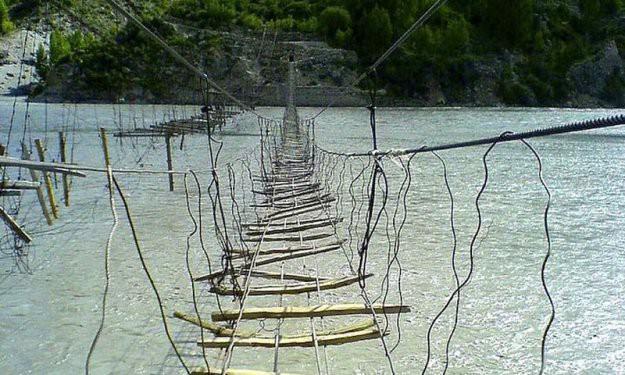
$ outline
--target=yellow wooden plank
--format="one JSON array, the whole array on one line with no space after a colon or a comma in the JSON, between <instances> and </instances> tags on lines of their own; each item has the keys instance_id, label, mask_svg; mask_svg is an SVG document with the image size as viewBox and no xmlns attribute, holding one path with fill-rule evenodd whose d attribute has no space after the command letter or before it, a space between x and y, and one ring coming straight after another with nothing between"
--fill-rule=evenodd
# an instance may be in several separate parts
<instances>
[{"instance_id":1,"label":"yellow wooden plank","mask_svg":"<svg viewBox=\"0 0 625 375\"><path fill-rule=\"evenodd\" d=\"M384 305L376 304L371 307L361 304L339 304L335 305L321 305L301 307L286 306L284 307L267 307L247 308L242 310L241 319L262 319L303 318L333 316L367 314L371 314L371 308L377 313L395 314L398 313L410 312L410 307L402 305ZM241 310L224 310L211 313L212 321L224 321L237 320Z\"/></svg>"},{"instance_id":2,"label":"yellow wooden plank","mask_svg":"<svg viewBox=\"0 0 625 375\"><path fill-rule=\"evenodd\" d=\"M369 328L364 330L333 335L317 335L317 345L322 346L340 345L350 343L367 340L380 338L380 332L375 328ZM234 345L241 347L252 347L275 348L276 343L274 337L269 338L234 338ZM311 334L304 337L290 338L286 338L280 337L279 344L280 348L291 347L313 347L315 344ZM233 339L226 337L218 337L220 338L208 339L202 341L198 341L198 345L208 348L228 348Z\"/></svg>"}]
</instances>

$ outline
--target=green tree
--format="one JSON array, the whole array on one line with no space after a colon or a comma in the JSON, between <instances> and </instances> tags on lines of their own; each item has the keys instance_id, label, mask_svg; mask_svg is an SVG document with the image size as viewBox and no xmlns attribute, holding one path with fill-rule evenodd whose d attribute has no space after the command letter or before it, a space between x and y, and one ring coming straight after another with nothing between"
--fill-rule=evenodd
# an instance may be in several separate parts
<instances>
[{"instance_id":1,"label":"green tree","mask_svg":"<svg viewBox=\"0 0 625 375\"><path fill-rule=\"evenodd\" d=\"M341 32L344 39L344 33L351 33L352 21L350 14L345 8L337 6L331 6L322 11L319 16L318 24L319 32L330 44L343 47L346 44L339 44L337 39L337 33ZM345 43L342 39L340 42Z\"/></svg>"},{"instance_id":2,"label":"green tree","mask_svg":"<svg viewBox=\"0 0 625 375\"><path fill-rule=\"evenodd\" d=\"M4 0L0 0L0 35L5 34L13 30L14 26L11 21L10 21L8 12L8 8Z\"/></svg>"},{"instance_id":3,"label":"green tree","mask_svg":"<svg viewBox=\"0 0 625 375\"><path fill-rule=\"evenodd\" d=\"M485 20L484 25L486 34L492 36L492 40L496 41L507 47L518 47L529 41L533 41L534 15L535 0L484 0L485 4L484 8ZM597 0L582 0L585 1L592 1L597 2Z\"/></svg>"},{"instance_id":4,"label":"green tree","mask_svg":"<svg viewBox=\"0 0 625 375\"><path fill-rule=\"evenodd\" d=\"M43 45L39 45L36 55L35 67L38 74L43 81L47 80L47 76L49 71L49 62L47 53Z\"/></svg>"},{"instance_id":5,"label":"green tree","mask_svg":"<svg viewBox=\"0 0 625 375\"><path fill-rule=\"evenodd\" d=\"M71 46L69 40L64 36L62 32L58 30L54 30L51 34L50 39L50 61L52 65L55 65L71 55Z\"/></svg>"},{"instance_id":6,"label":"green tree","mask_svg":"<svg viewBox=\"0 0 625 375\"><path fill-rule=\"evenodd\" d=\"M387 49L392 41L393 31L391 20L388 11L383 7L375 6L370 12L366 13L359 23L358 44L361 55L367 63L372 62Z\"/></svg>"}]
</instances>

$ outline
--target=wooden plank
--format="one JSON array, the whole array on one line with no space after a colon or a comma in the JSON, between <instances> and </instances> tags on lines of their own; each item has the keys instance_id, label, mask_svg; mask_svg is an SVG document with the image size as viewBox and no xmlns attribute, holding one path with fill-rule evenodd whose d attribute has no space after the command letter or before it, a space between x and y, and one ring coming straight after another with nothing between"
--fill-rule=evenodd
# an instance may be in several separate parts
<instances>
[{"instance_id":1,"label":"wooden plank","mask_svg":"<svg viewBox=\"0 0 625 375\"><path fill-rule=\"evenodd\" d=\"M316 281L294 284L272 285L254 286L249 288L249 295L255 296L270 295L293 295L314 292L320 290L326 290L337 289L343 287L348 286L357 282L362 278L358 276L350 276L317 282ZM239 289L234 289L221 285L210 288L210 292L222 295L243 295L243 290ZM361 279L366 279L372 276L372 274L368 274Z\"/></svg>"},{"instance_id":2,"label":"wooden plank","mask_svg":"<svg viewBox=\"0 0 625 375\"><path fill-rule=\"evenodd\" d=\"M297 211L287 212L276 216L272 216L271 220L279 220L286 219L303 214L317 211L322 210L329 209L333 207L328 204L320 204L322 205L318 205L302 209Z\"/></svg>"},{"instance_id":3,"label":"wooden plank","mask_svg":"<svg viewBox=\"0 0 625 375\"><path fill-rule=\"evenodd\" d=\"M40 182L36 182L20 180L15 181L11 180L4 180L0 182L0 189L4 189L27 190L35 190L41 186Z\"/></svg>"},{"instance_id":4,"label":"wooden plank","mask_svg":"<svg viewBox=\"0 0 625 375\"><path fill-rule=\"evenodd\" d=\"M9 213L6 212L3 207L0 207L0 217L11 230L23 241L27 243L32 243L32 237L25 231L22 228Z\"/></svg>"},{"instance_id":5,"label":"wooden plank","mask_svg":"<svg viewBox=\"0 0 625 375\"><path fill-rule=\"evenodd\" d=\"M276 227L275 229L261 229L249 230L244 233L251 236L258 235L265 235L280 234L302 232L310 230L323 228L329 226L337 224L342 221L342 219L336 220L326 220L315 223L305 224L299 225L291 226L282 224L283 228Z\"/></svg>"},{"instance_id":6,"label":"wooden plank","mask_svg":"<svg viewBox=\"0 0 625 375\"><path fill-rule=\"evenodd\" d=\"M292 236L272 237L267 236L253 237L244 239L245 242L253 243L264 242L292 242L309 241L318 240L334 236L334 233L316 233L318 234L302 235L300 236L296 235Z\"/></svg>"},{"instance_id":7,"label":"wooden plank","mask_svg":"<svg viewBox=\"0 0 625 375\"><path fill-rule=\"evenodd\" d=\"M86 177L86 174L82 173L77 170L72 169L72 165L68 164L63 164L44 162L39 162L27 160L23 160L7 157L0 156L0 166L7 167L19 167L34 170L52 172L67 174L80 177Z\"/></svg>"},{"instance_id":8,"label":"wooden plank","mask_svg":"<svg viewBox=\"0 0 625 375\"><path fill-rule=\"evenodd\" d=\"M281 372L279 373L253 370L239 369L226 369L224 373L220 367L211 367L209 372L205 369L192 370L191 375L297 375L299 374Z\"/></svg>"},{"instance_id":9,"label":"wooden plank","mask_svg":"<svg viewBox=\"0 0 625 375\"><path fill-rule=\"evenodd\" d=\"M168 171L172 172L173 168L172 154L171 145L171 136L169 135L165 137L166 145L166 158ZM169 173L168 176L169 185L169 189L170 191L174 191L174 178L173 174Z\"/></svg>"},{"instance_id":10,"label":"wooden plank","mask_svg":"<svg viewBox=\"0 0 625 375\"><path fill-rule=\"evenodd\" d=\"M267 258L263 259L261 258L256 261L256 266L261 266L283 261L319 254L340 249L340 245L346 241L341 239L341 241L335 242L334 245L329 245L311 250L307 250L292 252L294 251L289 252L285 255ZM216 271L212 273L194 278L195 282L210 280L224 276L223 271ZM245 271L245 267L236 271L237 274Z\"/></svg>"},{"instance_id":11,"label":"wooden plank","mask_svg":"<svg viewBox=\"0 0 625 375\"><path fill-rule=\"evenodd\" d=\"M355 342L380 338L381 334L376 327L363 330L335 335L317 335L317 342L313 341L312 334L306 337L296 338L280 338L279 345L281 348L288 347L312 347L316 344L322 346L340 345ZM275 338L236 338L232 339L228 338L215 338L202 341L198 340L198 345L208 348L228 348L232 340L235 346L244 347L252 347L275 348Z\"/></svg>"},{"instance_id":12,"label":"wooden plank","mask_svg":"<svg viewBox=\"0 0 625 375\"><path fill-rule=\"evenodd\" d=\"M233 337L246 338L255 337L273 339L275 335L267 336L260 336L256 334L256 332L237 329L235 333L233 329L212 322L207 319L202 319L200 324L196 314L186 314L178 311L174 312L174 317L185 321L207 330L216 336L221 337ZM375 325L375 321L371 318L367 318L340 327L318 332L322 335L333 335L357 331L367 329L372 327ZM285 338L296 338L309 337L311 333L298 333L300 334L284 335L281 337Z\"/></svg>"},{"instance_id":13,"label":"wooden plank","mask_svg":"<svg viewBox=\"0 0 625 375\"><path fill-rule=\"evenodd\" d=\"M256 264L258 267L275 263L294 259L301 258L324 253L340 249L341 247L339 244L334 246L330 246L319 248L313 250L296 252L285 255L257 259ZM244 266L243 270L247 269Z\"/></svg>"},{"instance_id":14,"label":"wooden plank","mask_svg":"<svg viewBox=\"0 0 625 375\"><path fill-rule=\"evenodd\" d=\"M286 224L287 226L296 225L301 225L306 224L323 222L331 220L336 220L334 221L339 222L343 220L342 218L322 218L318 219L307 219L295 221L288 221ZM244 227L257 227L261 228L270 227L284 227L284 222L278 223L272 222L270 223L262 221L257 222L245 223L240 224Z\"/></svg>"},{"instance_id":15,"label":"wooden plank","mask_svg":"<svg viewBox=\"0 0 625 375\"><path fill-rule=\"evenodd\" d=\"M174 317L188 322L205 329L217 336L225 336L230 337L234 334L238 337L243 337L243 338L255 336L255 332L250 332L239 329L238 328L236 332L232 329L212 322L208 319L202 319L200 325L200 320L198 319L196 314L191 315L189 314L185 314L181 312L175 311L174 313Z\"/></svg>"},{"instance_id":16,"label":"wooden plank","mask_svg":"<svg viewBox=\"0 0 625 375\"><path fill-rule=\"evenodd\" d=\"M59 214L54 191L51 178L48 171L43 171L44 182L46 187L47 194L49 199L52 215L55 219L59 219ZM45 162L45 157L44 148L42 143L40 139L35 139L35 143L39 158L41 162Z\"/></svg>"},{"instance_id":17,"label":"wooden plank","mask_svg":"<svg viewBox=\"0 0 625 375\"><path fill-rule=\"evenodd\" d=\"M53 222L52 218L48 210L45 200L43 189L41 185L36 189L38 201L42 210L44 216L48 225L51 226ZM34 169L29 169L30 174L33 182L39 183L39 177L38 172ZM26 160L30 159L30 153L22 142L22 158Z\"/></svg>"},{"instance_id":18,"label":"wooden plank","mask_svg":"<svg viewBox=\"0 0 625 375\"><path fill-rule=\"evenodd\" d=\"M21 190L5 189L0 189L0 196L13 197L21 196L22 192Z\"/></svg>"},{"instance_id":19,"label":"wooden plank","mask_svg":"<svg viewBox=\"0 0 625 375\"><path fill-rule=\"evenodd\" d=\"M70 207L70 198L69 194L70 188L69 177L67 174L63 174L62 177L63 188L64 198L64 203L66 207ZM65 163L67 162L66 151L66 140L64 132L60 130L59 135L59 146L61 162Z\"/></svg>"},{"instance_id":20,"label":"wooden plank","mask_svg":"<svg viewBox=\"0 0 625 375\"><path fill-rule=\"evenodd\" d=\"M297 306L275 307L260 307L244 308L242 314L240 310L226 310L213 312L211 315L213 321L224 321L237 320L241 313L241 319L247 320L258 319L272 319L303 318L354 315L366 315L371 314L372 308L376 313L383 314L391 314L406 313L411 311L409 306L401 305L384 305L376 304L370 307L363 304L339 304L335 305L321 305L301 307Z\"/></svg>"},{"instance_id":21,"label":"wooden plank","mask_svg":"<svg viewBox=\"0 0 625 375\"><path fill-rule=\"evenodd\" d=\"M317 278L313 276L295 274L274 272L262 271L258 270L254 270L251 274L252 277L258 277L268 279L286 280L290 280L306 282L316 282ZM318 280L321 281L328 280L328 278L323 277L319 277ZM243 275L238 276L247 276L247 274Z\"/></svg>"}]
</instances>

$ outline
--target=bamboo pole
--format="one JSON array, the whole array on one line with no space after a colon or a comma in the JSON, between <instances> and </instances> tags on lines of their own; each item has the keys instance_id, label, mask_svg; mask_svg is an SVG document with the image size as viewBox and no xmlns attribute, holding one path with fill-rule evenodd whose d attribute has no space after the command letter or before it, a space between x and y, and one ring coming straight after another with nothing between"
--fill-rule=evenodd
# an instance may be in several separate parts
<instances>
[{"instance_id":1,"label":"bamboo pole","mask_svg":"<svg viewBox=\"0 0 625 375\"><path fill-rule=\"evenodd\" d=\"M38 200L47 223L50 226L54 223L46 205L43 189L40 183L36 190ZM39 183L39 176L37 171L33 169L29 169L30 175L33 182ZM22 158L26 160L30 160L30 153L24 144L22 144Z\"/></svg>"},{"instance_id":2,"label":"bamboo pole","mask_svg":"<svg viewBox=\"0 0 625 375\"><path fill-rule=\"evenodd\" d=\"M70 199L69 194L70 188L69 177L67 174L63 174L62 177L63 187L64 199L64 203L66 207L70 207ZM59 146L61 162L65 163L67 162L66 153L66 138L64 132L60 131L59 133Z\"/></svg>"},{"instance_id":3,"label":"bamboo pole","mask_svg":"<svg viewBox=\"0 0 625 375\"><path fill-rule=\"evenodd\" d=\"M171 137L169 133L168 133L165 138L166 144L166 149L167 163L168 171L172 171L173 169L172 155L171 144ZM169 183L169 189L170 191L174 191L174 181L173 174L169 173L168 175Z\"/></svg>"},{"instance_id":4,"label":"bamboo pole","mask_svg":"<svg viewBox=\"0 0 625 375\"><path fill-rule=\"evenodd\" d=\"M53 187L51 178L48 172L44 171L43 173L45 186L47 191L50 204L51 208L52 215L55 219L59 219L59 214ZM35 139L35 143L39 158L41 162L45 162L45 156L44 147L40 139Z\"/></svg>"}]
</instances>

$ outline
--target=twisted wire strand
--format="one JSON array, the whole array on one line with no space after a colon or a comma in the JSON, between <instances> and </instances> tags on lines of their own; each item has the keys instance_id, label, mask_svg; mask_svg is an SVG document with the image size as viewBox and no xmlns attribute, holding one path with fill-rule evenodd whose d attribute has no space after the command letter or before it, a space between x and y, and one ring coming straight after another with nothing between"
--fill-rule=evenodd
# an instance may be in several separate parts
<instances>
[{"instance_id":1,"label":"twisted wire strand","mask_svg":"<svg viewBox=\"0 0 625 375\"><path fill-rule=\"evenodd\" d=\"M122 201L131 231L134 243L143 269L157 300L165 333L177 357L187 374L191 375L191 372L181 355L176 345L170 332L160 293L159 293L154 280L150 273L144 258L143 255L134 223L127 200L115 176L113 174L112 179L115 185L117 191Z\"/></svg>"},{"instance_id":2,"label":"twisted wire strand","mask_svg":"<svg viewBox=\"0 0 625 375\"><path fill-rule=\"evenodd\" d=\"M102 297L101 317L98 328L89 349L85 364L85 374L89 374L90 363L97 344L104 328L106 313L106 305L110 284L111 275L110 274L110 251L114 235L118 227L119 221L115 206L114 195L112 183L113 177L110 166L108 166L108 171L107 176L110 208L113 219L113 223L110 230L105 247L104 256L105 285Z\"/></svg>"},{"instance_id":3,"label":"twisted wire strand","mask_svg":"<svg viewBox=\"0 0 625 375\"><path fill-rule=\"evenodd\" d=\"M193 308L199 323L200 333L200 337L203 343L204 341L204 327L197 303L197 297L194 279L191 269L190 260L191 239L198 231L198 224L192 211L191 207L188 182L188 176L186 173L183 180L185 195L185 201L188 214L193 226L192 231L188 234L186 239L185 260L186 269L188 274L192 293ZM210 374L210 366L206 354L206 347L201 346L202 357L208 371Z\"/></svg>"},{"instance_id":4,"label":"twisted wire strand","mask_svg":"<svg viewBox=\"0 0 625 375\"><path fill-rule=\"evenodd\" d=\"M434 151L432 153L440 162L443 169L443 177L445 186L449 197L450 205L450 228L453 242L451 260L451 264L456 288L458 288L460 284L459 276L456 265L457 239L457 236L455 224L455 207L454 196L450 185L446 163L444 159ZM453 325L445 345L445 362L443 372L445 375L449 367L449 351L452 338L457 328L458 322L460 303L460 296L459 293L456 297Z\"/></svg>"},{"instance_id":5,"label":"twisted wire strand","mask_svg":"<svg viewBox=\"0 0 625 375\"><path fill-rule=\"evenodd\" d=\"M436 315L428 328L426 336L427 346L426 360L421 374L425 374L428 368L431 356L431 334L434 327L441 316L442 316L456 296L460 296L462 290L470 281L474 271L475 266L474 257L475 246L479 236L482 226L482 215L480 207L480 200L487 187L489 178L489 171L487 161L488 156L498 143L499 142L494 142L482 156L482 162L484 170L484 176L483 183L475 199L475 206L478 218L477 227L472 237L469 248L469 271L466 277L463 281L453 292L446 302L443 308ZM453 331L448 338L448 342L452 342L453 336Z\"/></svg>"},{"instance_id":6,"label":"twisted wire strand","mask_svg":"<svg viewBox=\"0 0 625 375\"><path fill-rule=\"evenodd\" d=\"M535 158L538 165L538 174L540 182L544 189L547 196L547 202L546 202L543 216L544 230L547 242L547 248L541 267L541 281L544 293L548 300L550 307L550 312L547 323L543 331L541 341L541 356L540 369L539 373L542 375L544 373L546 361L546 343L550 329L555 319L555 306L546 281L546 268L551 255L552 242L549 228L548 217L551 204L552 195L544 179L543 172L543 164L540 156L533 146L524 140L520 141L531 151Z\"/></svg>"}]
</instances>

